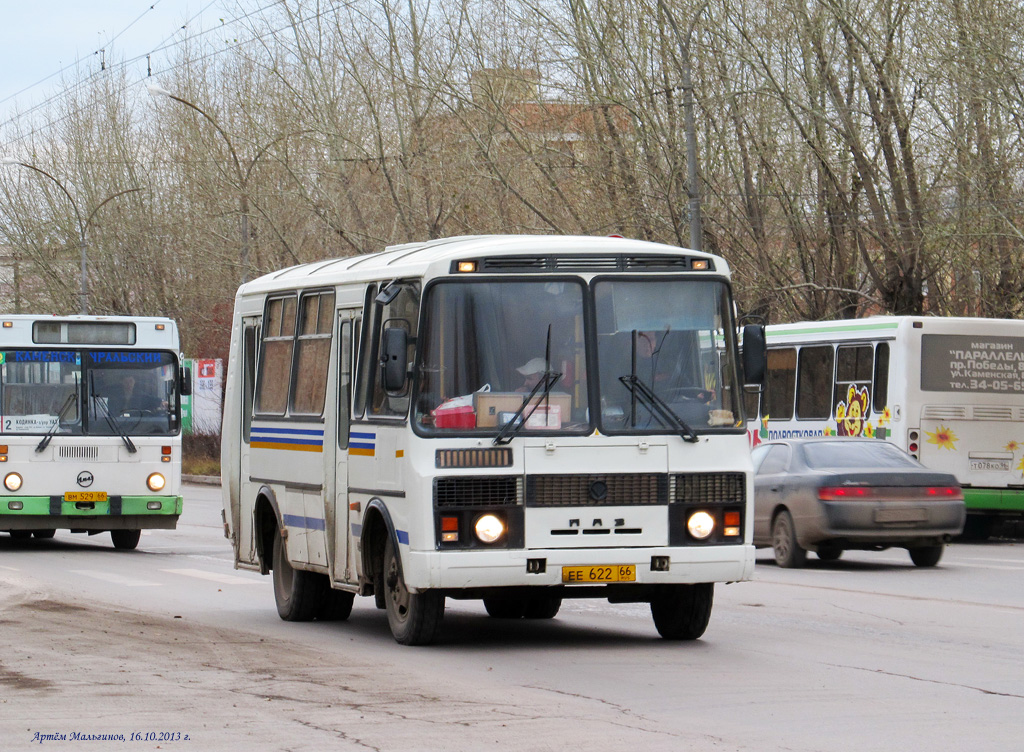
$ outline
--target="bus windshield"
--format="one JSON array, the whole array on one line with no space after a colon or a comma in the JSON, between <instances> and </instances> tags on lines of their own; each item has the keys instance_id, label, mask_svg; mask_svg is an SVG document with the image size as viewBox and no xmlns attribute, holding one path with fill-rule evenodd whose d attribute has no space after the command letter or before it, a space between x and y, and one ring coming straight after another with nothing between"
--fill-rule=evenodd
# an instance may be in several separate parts
<instances>
[{"instance_id":1,"label":"bus windshield","mask_svg":"<svg viewBox=\"0 0 1024 752\"><path fill-rule=\"evenodd\" d=\"M729 291L725 284L717 281L685 279L608 279L594 282L598 368L601 394L600 430L610 433L625 432L678 431L690 434L711 428L724 428L739 425L742 419L737 400L736 370L732 355L735 350Z\"/></svg>"},{"instance_id":2,"label":"bus windshield","mask_svg":"<svg viewBox=\"0 0 1024 752\"><path fill-rule=\"evenodd\" d=\"M152 351L19 350L0 352L0 399L3 432L11 434L114 435L124 434L175 435L178 431L178 399L176 358L172 353Z\"/></svg>"},{"instance_id":3,"label":"bus windshield","mask_svg":"<svg viewBox=\"0 0 1024 752\"><path fill-rule=\"evenodd\" d=\"M515 418L526 431L580 432L589 429L584 337L584 287L581 280L549 279L533 281L440 282L429 289L424 303L415 420L422 430L480 431L495 433ZM535 396L523 411L524 403L532 392Z\"/></svg>"}]
</instances>

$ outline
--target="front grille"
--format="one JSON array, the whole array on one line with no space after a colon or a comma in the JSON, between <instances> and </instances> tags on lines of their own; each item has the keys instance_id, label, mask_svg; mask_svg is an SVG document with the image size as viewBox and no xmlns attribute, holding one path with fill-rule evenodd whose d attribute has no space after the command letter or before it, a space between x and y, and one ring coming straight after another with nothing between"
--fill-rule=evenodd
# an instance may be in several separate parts
<instances>
[{"instance_id":1,"label":"front grille","mask_svg":"<svg viewBox=\"0 0 1024 752\"><path fill-rule=\"evenodd\" d=\"M439 468L471 468L494 467L510 467L513 463L512 450L507 448L490 448L480 449L474 448L472 449L437 449L435 455L435 465Z\"/></svg>"},{"instance_id":2,"label":"front grille","mask_svg":"<svg viewBox=\"0 0 1024 752\"><path fill-rule=\"evenodd\" d=\"M476 507L516 506L521 504L521 480L515 476L491 476L487 477L470 477L436 478L434 482L434 503L436 509L446 509Z\"/></svg>"},{"instance_id":3,"label":"front grille","mask_svg":"<svg viewBox=\"0 0 1024 752\"><path fill-rule=\"evenodd\" d=\"M673 480L673 490L672 497L673 503L691 504L746 503L746 479L744 473L689 473L674 475Z\"/></svg>"},{"instance_id":4,"label":"front grille","mask_svg":"<svg viewBox=\"0 0 1024 752\"><path fill-rule=\"evenodd\" d=\"M650 473L646 474L543 475L538 475L527 477L526 506L541 507L580 506L625 506L666 504L668 499L667 488L667 475Z\"/></svg>"},{"instance_id":5,"label":"front grille","mask_svg":"<svg viewBox=\"0 0 1024 752\"><path fill-rule=\"evenodd\" d=\"M60 446L58 449L58 459L80 460L97 459L99 455L99 450L97 446Z\"/></svg>"}]
</instances>

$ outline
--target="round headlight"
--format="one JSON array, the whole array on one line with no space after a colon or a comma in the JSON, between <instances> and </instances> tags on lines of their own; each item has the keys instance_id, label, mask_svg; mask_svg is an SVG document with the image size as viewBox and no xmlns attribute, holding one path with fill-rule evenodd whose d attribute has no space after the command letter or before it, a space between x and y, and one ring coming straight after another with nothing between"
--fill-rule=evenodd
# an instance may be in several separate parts
<instances>
[{"instance_id":1,"label":"round headlight","mask_svg":"<svg viewBox=\"0 0 1024 752\"><path fill-rule=\"evenodd\" d=\"M6 475L4 479L4 484L7 489L12 492L18 491L22 486L23 480L21 475L15 472L11 472Z\"/></svg>"},{"instance_id":2,"label":"round headlight","mask_svg":"<svg viewBox=\"0 0 1024 752\"><path fill-rule=\"evenodd\" d=\"M489 544L493 543L501 538L505 531L505 526L501 519L495 515L491 514L486 514L477 519L475 526L475 532L478 539L484 543Z\"/></svg>"},{"instance_id":3,"label":"round headlight","mask_svg":"<svg viewBox=\"0 0 1024 752\"><path fill-rule=\"evenodd\" d=\"M703 511L699 511L691 515L687 522L687 527L690 535L699 540L703 540L709 537L714 530L715 524L714 518L708 513Z\"/></svg>"},{"instance_id":4,"label":"round headlight","mask_svg":"<svg viewBox=\"0 0 1024 752\"><path fill-rule=\"evenodd\" d=\"M150 490L155 492L164 489L166 482L165 477L159 473L152 473L147 479L147 485Z\"/></svg>"}]
</instances>

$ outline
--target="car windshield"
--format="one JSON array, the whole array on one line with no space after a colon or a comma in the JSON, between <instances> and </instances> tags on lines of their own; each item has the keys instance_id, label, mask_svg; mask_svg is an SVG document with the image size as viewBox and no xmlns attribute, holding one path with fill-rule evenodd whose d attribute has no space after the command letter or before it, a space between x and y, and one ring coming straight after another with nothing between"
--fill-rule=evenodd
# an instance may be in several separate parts
<instances>
[{"instance_id":1,"label":"car windshield","mask_svg":"<svg viewBox=\"0 0 1024 752\"><path fill-rule=\"evenodd\" d=\"M447 281L430 286L425 297L414 418L421 430L496 433L510 422L532 392L534 397L517 421L525 431L586 431L589 425L584 329L584 288L581 280L547 280L539 281Z\"/></svg>"},{"instance_id":2,"label":"car windshield","mask_svg":"<svg viewBox=\"0 0 1024 752\"><path fill-rule=\"evenodd\" d=\"M805 444L803 448L805 461L809 468L819 470L857 468L897 468L920 467L911 457L894 445L881 441L826 441Z\"/></svg>"},{"instance_id":3,"label":"car windshield","mask_svg":"<svg viewBox=\"0 0 1024 752\"><path fill-rule=\"evenodd\" d=\"M177 369L175 356L171 353L143 351L102 351L21 349L0 352L0 402L3 431L12 434L105 435L134 434L171 435L177 433L178 413ZM88 400L89 410L82 409Z\"/></svg>"},{"instance_id":4,"label":"car windshield","mask_svg":"<svg viewBox=\"0 0 1024 752\"><path fill-rule=\"evenodd\" d=\"M600 426L603 431L639 433L677 431L676 418L694 432L734 427L742 423L736 380L736 369L731 354L734 350L730 297L727 285L718 281L694 279L603 279L594 283L597 348L600 388ZM638 398L645 387L653 396L647 399Z\"/></svg>"}]
</instances>

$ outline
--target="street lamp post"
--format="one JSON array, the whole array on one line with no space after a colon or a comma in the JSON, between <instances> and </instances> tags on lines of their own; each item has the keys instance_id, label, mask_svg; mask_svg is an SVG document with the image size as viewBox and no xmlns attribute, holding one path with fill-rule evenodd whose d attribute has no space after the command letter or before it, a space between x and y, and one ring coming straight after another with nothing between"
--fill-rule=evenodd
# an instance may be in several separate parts
<instances>
[{"instance_id":1,"label":"street lamp post","mask_svg":"<svg viewBox=\"0 0 1024 752\"><path fill-rule=\"evenodd\" d=\"M99 209L112 200L127 193L143 190L137 187L120 191L109 196L99 203L84 221L76 200L63 183L53 175L40 167L19 160L13 157L5 157L0 160L0 164L11 166L19 166L36 172L50 179L66 196L74 211L79 231L80 269L80 313L85 316L88 312L88 272L87 259L88 253L87 232L89 225Z\"/></svg>"},{"instance_id":2,"label":"street lamp post","mask_svg":"<svg viewBox=\"0 0 1024 752\"><path fill-rule=\"evenodd\" d=\"M209 122L225 142L234 166L239 186L239 201L241 236L241 248L240 257L242 283L248 281L249 263L249 229L248 224L249 206L247 186L248 173L242 169L240 160L231 139L214 117L196 104L173 93L154 83L149 83L146 88L152 96L164 96L185 106L198 113Z\"/></svg>"}]
</instances>

